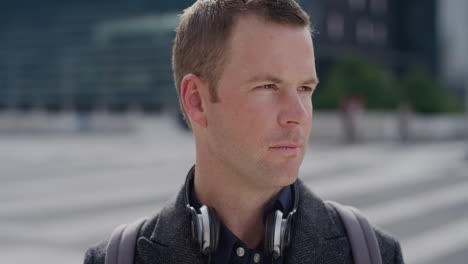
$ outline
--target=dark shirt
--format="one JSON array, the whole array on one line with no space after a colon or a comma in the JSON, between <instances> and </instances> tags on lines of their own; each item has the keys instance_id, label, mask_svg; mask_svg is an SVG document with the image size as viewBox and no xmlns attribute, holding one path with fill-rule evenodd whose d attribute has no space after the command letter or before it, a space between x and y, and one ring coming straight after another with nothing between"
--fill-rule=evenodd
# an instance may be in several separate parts
<instances>
[{"instance_id":1,"label":"dark shirt","mask_svg":"<svg viewBox=\"0 0 468 264\"><path fill-rule=\"evenodd\" d=\"M260 263L265 264L283 264L283 258L280 257L274 261L271 256L266 256L264 252L264 241L260 242L258 246L253 249L249 248L246 244L230 231L224 223L220 220L220 227L218 248L216 252L211 255L211 263L218 264L224 264L228 263L233 264L256 264ZM287 215L292 209L292 195L291 186L284 187L278 194L264 209L264 222L269 214L279 210L283 212L283 215ZM194 189L192 180L190 191L190 203L198 212L202 205L197 198Z\"/></svg>"}]
</instances>

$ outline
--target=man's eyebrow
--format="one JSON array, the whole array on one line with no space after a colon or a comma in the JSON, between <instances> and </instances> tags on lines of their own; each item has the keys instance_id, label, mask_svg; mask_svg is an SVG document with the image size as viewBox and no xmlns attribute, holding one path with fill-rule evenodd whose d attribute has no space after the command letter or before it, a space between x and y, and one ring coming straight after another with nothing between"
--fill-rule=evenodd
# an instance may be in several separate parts
<instances>
[{"instance_id":1,"label":"man's eyebrow","mask_svg":"<svg viewBox=\"0 0 468 264\"><path fill-rule=\"evenodd\" d=\"M247 81L248 84L253 83L261 81L265 81L275 83L280 83L284 82L280 79L270 74L261 74L263 75L258 75L254 76Z\"/></svg>"},{"instance_id":2,"label":"man's eyebrow","mask_svg":"<svg viewBox=\"0 0 468 264\"><path fill-rule=\"evenodd\" d=\"M314 77L305 81L304 82L303 84L306 85L311 85L313 86L318 85L319 81L318 77Z\"/></svg>"},{"instance_id":3,"label":"man's eyebrow","mask_svg":"<svg viewBox=\"0 0 468 264\"><path fill-rule=\"evenodd\" d=\"M275 83L283 83L283 80L280 79L270 74L264 74L262 75L258 75L254 76L247 81L248 84L253 83L261 81L265 81ZM319 81L317 77L313 77L309 79L304 81L303 84L304 85L316 85L320 82Z\"/></svg>"}]
</instances>

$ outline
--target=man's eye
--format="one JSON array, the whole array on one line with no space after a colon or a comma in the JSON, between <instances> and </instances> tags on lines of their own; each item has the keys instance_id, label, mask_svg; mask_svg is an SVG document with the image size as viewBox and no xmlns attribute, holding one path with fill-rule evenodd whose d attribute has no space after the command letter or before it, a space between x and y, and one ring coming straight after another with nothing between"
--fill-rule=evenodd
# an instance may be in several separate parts
<instances>
[{"instance_id":1,"label":"man's eye","mask_svg":"<svg viewBox=\"0 0 468 264\"><path fill-rule=\"evenodd\" d=\"M259 87L266 89L274 89L275 88L274 84L264 84L266 85L262 85Z\"/></svg>"},{"instance_id":2,"label":"man's eye","mask_svg":"<svg viewBox=\"0 0 468 264\"><path fill-rule=\"evenodd\" d=\"M301 91L308 92L310 92L314 90L310 87L306 86L303 86L299 87L300 92Z\"/></svg>"}]
</instances>

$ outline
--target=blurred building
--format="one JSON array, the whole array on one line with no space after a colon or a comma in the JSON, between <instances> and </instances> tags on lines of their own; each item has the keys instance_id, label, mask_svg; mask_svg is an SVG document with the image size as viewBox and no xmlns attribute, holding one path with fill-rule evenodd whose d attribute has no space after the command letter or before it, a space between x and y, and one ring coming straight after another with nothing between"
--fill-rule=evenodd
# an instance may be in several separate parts
<instances>
[{"instance_id":1,"label":"blurred building","mask_svg":"<svg viewBox=\"0 0 468 264\"><path fill-rule=\"evenodd\" d=\"M438 3L438 8L440 15L438 18L438 37L440 45L440 54L441 75L442 79L447 86L461 94L463 93L464 82L468 83L467 77L468 73L468 17L466 13L468 10L468 1L464 0L456 0L446 1L440 0Z\"/></svg>"},{"instance_id":2,"label":"blurred building","mask_svg":"<svg viewBox=\"0 0 468 264\"><path fill-rule=\"evenodd\" d=\"M329 66L342 56L351 54L368 57L381 64L389 70L397 74L415 65L424 65L435 74L438 72L437 23L436 0L430 0L332 0L324 1L302 0L301 4L311 15L311 20L318 32L315 37L316 43L317 62L322 73L326 73Z\"/></svg>"},{"instance_id":3,"label":"blurred building","mask_svg":"<svg viewBox=\"0 0 468 264\"><path fill-rule=\"evenodd\" d=\"M157 111L175 99L173 86L171 68L171 45L177 23L177 12L189 3L185 1L161 1L139 0L135 1L113 0L92 1L88 0L59 1L55 0L31 1L12 1L2 1L0 12L0 109L15 108L23 110L34 108L45 108L52 111L69 110L90 111L100 108L115 111L124 111L131 107L135 107L150 111Z\"/></svg>"},{"instance_id":4,"label":"blurred building","mask_svg":"<svg viewBox=\"0 0 468 264\"><path fill-rule=\"evenodd\" d=\"M26 110L33 108L43 108L53 111L69 110L88 111L103 109L114 111L124 111L135 108L151 111L177 107L171 69L171 47L179 12L194 2L185 0L162 1L144 0L127 1L123 0L71 0L65 1L51 0L33 1L2 1L0 12L0 109L16 108ZM441 59L439 52L438 4L436 0L297 0L311 15L311 19L317 31L315 39L319 75L324 75L331 64L346 53L362 54L379 62L397 74L416 64L424 64L438 76L441 71L439 60L445 61L444 68L451 60L445 59L454 55L447 53L451 47L441 46L447 57ZM459 29L466 32L466 27L460 25ZM450 75L444 71L444 76Z\"/></svg>"}]
</instances>

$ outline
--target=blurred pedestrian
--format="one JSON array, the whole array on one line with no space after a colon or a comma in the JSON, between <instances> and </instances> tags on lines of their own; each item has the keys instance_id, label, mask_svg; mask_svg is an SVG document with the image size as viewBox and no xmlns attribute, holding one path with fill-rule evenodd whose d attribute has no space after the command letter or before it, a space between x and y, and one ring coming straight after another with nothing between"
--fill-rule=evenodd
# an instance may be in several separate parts
<instances>
[{"instance_id":1,"label":"blurred pedestrian","mask_svg":"<svg viewBox=\"0 0 468 264\"><path fill-rule=\"evenodd\" d=\"M404 143L408 142L411 138L410 129L410 125L412 112L410 104L407 102L403 102L399 105L398 110L398 125L399 135L400 141Z\"/></svg>"},{"instance_id":2,"label":"blurred pedestrian","mask_svg":"<svg viewBox=\"0 0 468 264\"><path fill-rule=\"evenodd\" d=\"M353 95L354 96L349 96L343 99L340 106L343 127L344 137L344 142L350 144L356 143L362 139L359 129L358 129L363 118L364 109L365 107L364 100L362 97Z\"/></svg>"}]
</instances>

